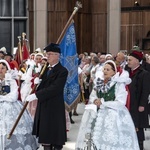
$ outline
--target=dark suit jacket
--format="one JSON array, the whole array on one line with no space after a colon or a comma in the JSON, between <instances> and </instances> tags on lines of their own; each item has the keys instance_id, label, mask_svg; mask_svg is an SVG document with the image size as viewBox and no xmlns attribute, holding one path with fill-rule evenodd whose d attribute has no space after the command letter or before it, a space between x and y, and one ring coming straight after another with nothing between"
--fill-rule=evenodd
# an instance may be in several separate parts
<instances>
[{"instance_id":1,"label":"dark suit jacket","mask_svg":"<svg viewBox=\"0 0 150 150\"><path fill-rule=\"evenodd\" d=\"M45 71L42 77L42 81L37 90L36 93L35 93L38 99L38 102L35 116L33 130L33 135L35 135L40 138L39 139L39 143L43 143L60 145L64 145L66 141L66 120L65 115L64 96L64 88L66 81L68 73L67 69L63 67L59 62L52 70L52 73L47 76L48 67Z\"/></svg>"},{"instance_id":2,"label":"dark suit jacket","mask_svg":"<svg viewBox=\"0 0 150 150\"><path fill-rule=\"evenodd\" d=\"M142 65L141 64L142 68L143 68L149 72L150 72L150 64L143 60Z\"/></svg>"},{"instance_id":3,"label":"dark suit jacket","mask_svg":"<svg viewBox=\"0 0 150 150\"><path fill-rule=\"evenodd\" d=\"M150 86L149 82L150 80L150 76L149 72L144 69L141 66L136 73L131 77L132 81L129 86L130 96L130 112L134 123L136 128L144 128L148 127L148 97L150 90ZM139 112L138 110L139 106L143 106L145 109L145 111L143 112ZM128 70L130 74L130 72L132 70Z\"/></svg>"}]
</instances>

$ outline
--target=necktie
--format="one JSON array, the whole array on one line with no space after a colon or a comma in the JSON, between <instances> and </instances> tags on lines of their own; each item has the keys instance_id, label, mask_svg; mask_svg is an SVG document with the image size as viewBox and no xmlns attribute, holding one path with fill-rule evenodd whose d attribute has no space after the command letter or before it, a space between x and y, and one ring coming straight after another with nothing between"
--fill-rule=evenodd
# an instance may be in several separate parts
<instances>
[{"instance_id":1,"label":"necktie","mask_svg":"<svg viewBox=\"0 0 150 150\"><path fill-rule=\"evenodd\" d=\"M47 72L47 76L49 76L52 72L52 67L49 67L48 71Z\"/></svg>"}]
</instances>

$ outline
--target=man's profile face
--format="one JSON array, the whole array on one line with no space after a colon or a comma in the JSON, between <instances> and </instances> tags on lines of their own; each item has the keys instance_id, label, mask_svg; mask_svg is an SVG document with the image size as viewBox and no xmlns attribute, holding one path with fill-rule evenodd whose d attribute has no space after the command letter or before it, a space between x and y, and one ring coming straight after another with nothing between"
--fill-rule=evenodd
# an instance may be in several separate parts
<instances>
[{"instance_id":1,"label":"man's profile face","mask_svg":"<svg viewBox=\"0 0 150 150\"><path fill-rule=\"evenodd\" d=\"M139 64L138 58L137 60L136 58L132 56L128 56L128 67L132 69L137 68L135 67L139 66L140 62Z\"/></svg>"}]
</instances>

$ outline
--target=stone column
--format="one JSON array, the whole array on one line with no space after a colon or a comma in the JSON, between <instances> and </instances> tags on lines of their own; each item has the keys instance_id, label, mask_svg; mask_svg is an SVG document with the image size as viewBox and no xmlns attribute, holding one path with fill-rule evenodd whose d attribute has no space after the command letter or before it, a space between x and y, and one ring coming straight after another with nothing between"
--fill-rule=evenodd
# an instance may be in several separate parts
<instances>
[{"instance_id":1,"label":"stone column","mask_svg":"<svg viewBox=\"0 0 150 150\"><path fill-rule=\"evenodd\" d=\"M121 12L121 0L108 0L107 3L108 1L107 6L108 4L107 13L108 11L107 25L107 53L111 53L115 55L120 49L120 27L121 21L120 23L121 19L120 20Z\"/></svg>"},{"instance_id":2,"label":"stone column","mask_svg":"<svg viewBox=\"0 0 150 150\"><path fill-rule=\"evenodd\" d=\"M34 19L34 33L35 41L34 46L35 50L37 48L41 48L42 51L45 46L46 46L47 42L47 37L46 39L47 35L47 0L34 0L34 14L35 12Z\"/></svg>"}]
</instances>

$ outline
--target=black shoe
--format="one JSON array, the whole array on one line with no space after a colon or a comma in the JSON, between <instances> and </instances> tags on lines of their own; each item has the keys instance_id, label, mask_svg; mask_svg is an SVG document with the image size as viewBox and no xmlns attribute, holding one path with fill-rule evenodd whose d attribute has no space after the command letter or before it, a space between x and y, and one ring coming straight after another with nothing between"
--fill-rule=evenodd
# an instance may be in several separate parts
<instances>
[{"instance_id":1,"label":"black shoe","mask_svg":"<svg viewBox=\"0 0 150 150\"><path fill-rule=\"evenodd\" d=\"M75 123L72 119L70 120L71 124L74 124Z\"/></svg>"},{"instance_id":2,"label":"black shoe","mask_svg":"<svg viewBox=\"0 0 150 150\"><path fill-rule=\"evenodd\" d=\"M78 113L76 112L73 113L74 116L78 116Z\"/></svg>"}]
</instances>

